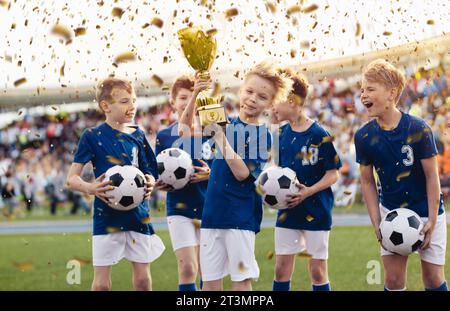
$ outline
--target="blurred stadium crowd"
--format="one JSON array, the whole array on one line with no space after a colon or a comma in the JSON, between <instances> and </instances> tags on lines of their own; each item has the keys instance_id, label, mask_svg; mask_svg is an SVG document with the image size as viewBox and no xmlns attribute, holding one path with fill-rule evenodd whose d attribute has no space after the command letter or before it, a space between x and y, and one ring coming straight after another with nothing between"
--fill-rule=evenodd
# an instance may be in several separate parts
<instances>
[{"instance_id":1,"label":"blurred stadium crowd","mask_svg":"<svg viewBox=\"0 0 450 311\"><path fill-rule=\"evenodd\" d=\"M89 110L70 114L61 112L56 115L43 115L38 117L23 113L21 120L12 123L0 130L0 183L1 187L0 214L10 219L17 217L26 217L28 213L36 209L49 210L52 215L56 215L61 207L69 205L69 214L76 214L81 210L89 214L92 199L79 193L67 190L65 186L65 176L72 161L79 137L85 128L95 126L104 119L99 111ZM337 88L333 79L329 78L313 84L306 107L308 115L322 123L334 137L334 143L342 161L341 178L334 188L336 206L352 206L359 193L359 169L355 159L355 152L353 138L355 131L368 120L360 100L359 84L349 85L344 89ZM442 65L430 70L407 71L408 83L401 97L399 105L402 111L424 118L432 128L438 149L439 172L444 196L448 197L450 190L450 96L448 88L450 80L450 68ZM137 111L136 123L145 129L149 140L154 146L157 132L175 121L177 117L168 103ZM225 105L229 115L237 115L237 96L228 96ZM164 198L164 193L155 192L152 198L151 206L156 207ZM92 167L86 166L82 176L86 180L93 180Z\"/></svg>"}]
</instances>

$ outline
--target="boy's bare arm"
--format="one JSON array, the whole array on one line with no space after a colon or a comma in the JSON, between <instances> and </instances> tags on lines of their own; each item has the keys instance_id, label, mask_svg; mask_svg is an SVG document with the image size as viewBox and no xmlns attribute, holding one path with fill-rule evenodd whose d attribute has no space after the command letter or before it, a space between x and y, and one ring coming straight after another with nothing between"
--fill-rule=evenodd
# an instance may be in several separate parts
<instances>
[{"instance_id":1,"label":"boy's bare arm","mask_svg":"<svg viewBox=\"0 0 450 311\"><path fill-rule=\"evenodd\" d=\"M381 221L381 216L379 210L378 194L374 177L373 172L373 165L360 165L361 181L361 188L364 199L368 210L369 216L374 227L378 240L381 240L381 236L378 229Z\"/></svg>"},{"instance_id":2,"label":"boy's bare arm","mask_svg":"<svg viewBox=\"0 0 450 311\"><path fill-rule=\"evenodd\" d=\"M73 163L70 168L66 180L66 184L69 189L75 190L86 194L93 195L98 197L105 202L108 203L108 199L112 198L112 196L106 194L107 190L112 190L111 182L108 180L104 181L105 174L103 174L96 179L91 183L85 181L80 177L84 164L77 163Z\"/></svg>"}]
</instances>

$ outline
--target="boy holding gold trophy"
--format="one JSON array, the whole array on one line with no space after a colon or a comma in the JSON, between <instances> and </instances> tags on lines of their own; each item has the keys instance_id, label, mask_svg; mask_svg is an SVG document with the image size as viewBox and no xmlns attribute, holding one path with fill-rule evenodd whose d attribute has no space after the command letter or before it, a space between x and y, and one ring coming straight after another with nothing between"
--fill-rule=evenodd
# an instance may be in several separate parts
<instances>
[{"instance_id":1,"label":"boy holding gold trophy","mask_svg":"<svg viewBox=\"0 0 450 311\"><path fill-rule=\"evenodd\" d=\"M266 64L257 65L247 74L240 89L239 116L228 121L221 106L207 99L205 106L198 106L204 102L197 98L201 91L207 89L211 83L208 75L204 73L210 66L215 54L215 39L207 36L198 28L189 28L178 31L185 55L191 64L201 65L195 81L193 96L180 119L179 135L184 136L192 135L190 131L194 128L194 115L197 107L204 132L212 133L216 152L212 166L203 209L200 239L200 264L203 282L203 291L223 290L223 278L230 274L232 283L232 290L252 290L251 280L259 278L259 268L255 256L255 236L260 230L263 209L261 198L255 191L255 182L269 158L271 143L270 133L266 125L261 122L260 118L264 110L269 108L273 103L285 97L287 88L286 81L270 66ZM209 80L203 79L202 74Z\"/></svg>"}]
</instances>

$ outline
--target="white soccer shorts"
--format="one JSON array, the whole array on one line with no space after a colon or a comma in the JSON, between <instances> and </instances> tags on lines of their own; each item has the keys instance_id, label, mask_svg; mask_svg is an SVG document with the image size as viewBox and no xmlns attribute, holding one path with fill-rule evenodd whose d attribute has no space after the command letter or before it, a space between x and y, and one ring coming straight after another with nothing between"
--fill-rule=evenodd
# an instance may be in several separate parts
<instances>
[{"instance_id":1,"label":"white soccer shorts","mask_svg":"<svg viewBox=\"0 0 450 311\"><path fill-rule=\"evenodd\" d=\"M423 261L438 265L444 265L445 263L446 248L447 236L446 213L445 212L440 215L438 215L436 224L431 237L430 245L426 250L419 249L418 252L420 257ZM382 219L390 210L380 204L380 214ZM394 253L388 251L381 247L381 256L394 255ZM428 217L421 217L424 224L428 221Z\"/></svg>"},{"instance_id":2,"label":"white soccer shorts","mask_svg":"<svg viewBox=\"0 0 450 311\"><path fill-rule=\"evenodd\" d=\"M194 224L193 219L183 216L175 215L173 216L168 216L167 219L168 227L173 249L175 251L182 248L187 247L198 246L200 243L200 230L199 226L200 222L196 225Z\"/></svg>"},{"instance_id":3,"label":"white soccer shorts","mask_svg":"<svg viewBox=\"0 0 450 311\"><path fill-rule=\"evenodd\" d=\"M148 235L132 231L126 231L100 235L94 235L92 240L93 258L93 266L110 266L118 263L124 258L132 262L141 263L150 263L159 257L165 249L165 247L161 239L156 234Z\"/></svg>"},{"instance_id":4,"label":"white soccer shorts","mask_svg":"<svg viewBox=\"0 0 450 311\"><path fill-rule=\"evenodd\" d=\"M323 231L301 230L283 228L279 227L275 227L275 251L276 255L290 255L299 253L305 251L315 259L328 260L328 248L330 231Z\"/></svg>"},{"instance_id":5,"label":"white soccer shorts","mask_svg":"<svg viewBox=\"0 0 450 311\"><path fill-rule=\"evenodd\" d=\"M260 271L254 254L255 248L255 233L249 230L227 229L203 229L202 227L200 237L200 265L202 273L202 277L203 281L212 281L221 279L230 274L232 282L239 282L248 279L258 279Z\"/></svg>"}]
</instances>

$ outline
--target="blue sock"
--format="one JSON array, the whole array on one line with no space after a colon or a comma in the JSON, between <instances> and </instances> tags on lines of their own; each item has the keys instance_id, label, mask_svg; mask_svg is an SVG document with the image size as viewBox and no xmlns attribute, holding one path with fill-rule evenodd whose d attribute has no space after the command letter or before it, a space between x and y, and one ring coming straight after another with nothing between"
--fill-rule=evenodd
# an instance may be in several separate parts
<instances>
[{"instance_id":1,"label":"blue sock","mask_svg":"<svg viewBox=\"0 0 450 311\"><path fill-rule=\"evenodd\" d=\"M445 280L439 287L435 288L425 288L425 291L448 291L448 288L447 283Z\"/></svg>"},{"instance_id":2,"label":"blue sock","mask_svg":"<svg viewBox=\"0 0 450 311\"><path fill-rule=\"evenodd\" d=\"M201 291L203 287L203 282L201 278L199 280L199 287Z\"/></svg>"},{"instance_id":3,"label":"blue sock","mask_svg":"<svg viewBox=\"0 0 450 311\"><path fill-rule=\"evenodd\" d=\"M189 284L179 284L179 291L195 291L197 290L196 285L195 283L191 283Z\"/></svg>"},{"instance_id":4,"label":"blue sock","mask_svg":"<svg viewBox=\"0 0 450 311\"><path fill-rule=\"evenodd\" d=\"M273 291L289 291L290 289L290 281L280 282L274 280L273 283Z\"/></svg>"},{"instance_id":5,"label":"blue sock","mask_svg":"<svg viewBox=\"0 0 450 311\"><path fill-rule=\"evenodd\" d=\"M320 285L314 285L313 283L312 287L313 291L331 291L331 287L329 281L328 283Z\"/></svg>"}]
</instances>

